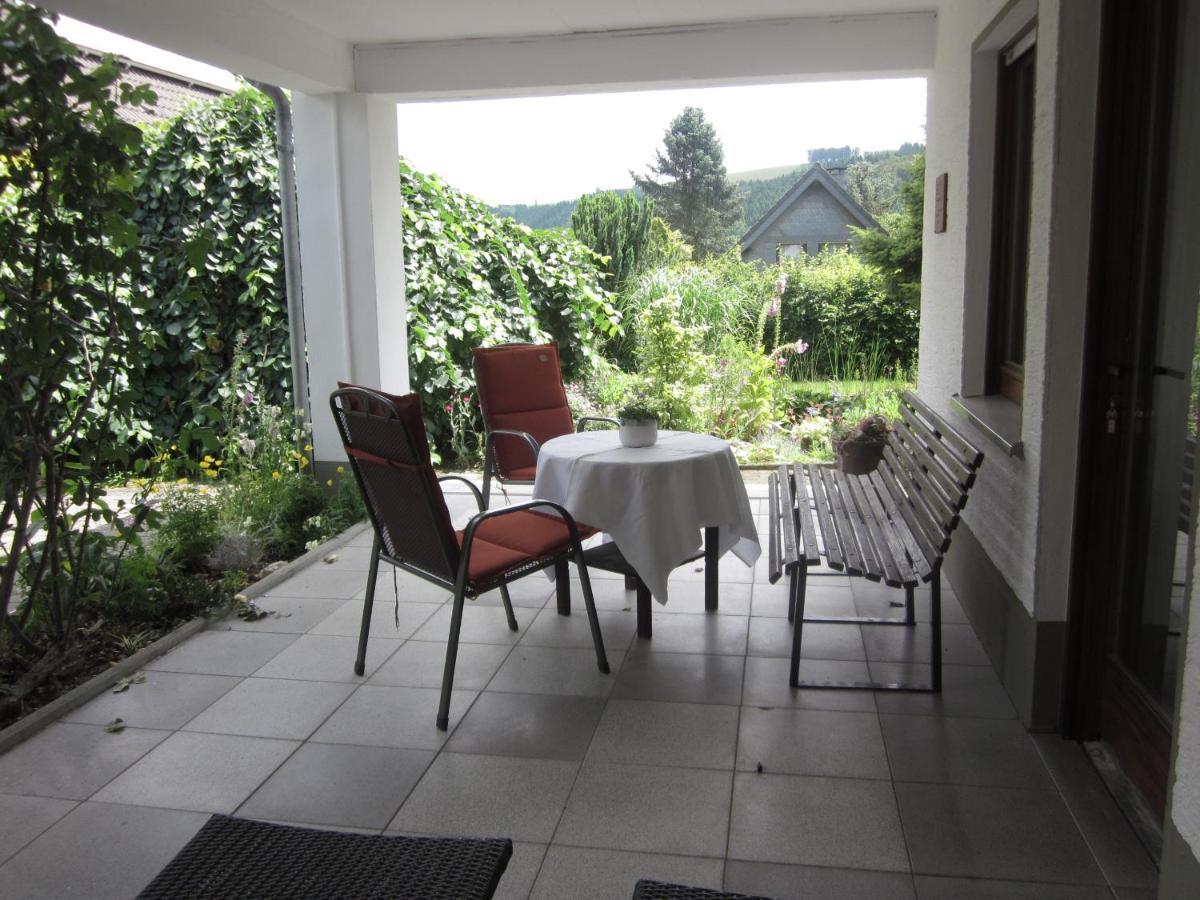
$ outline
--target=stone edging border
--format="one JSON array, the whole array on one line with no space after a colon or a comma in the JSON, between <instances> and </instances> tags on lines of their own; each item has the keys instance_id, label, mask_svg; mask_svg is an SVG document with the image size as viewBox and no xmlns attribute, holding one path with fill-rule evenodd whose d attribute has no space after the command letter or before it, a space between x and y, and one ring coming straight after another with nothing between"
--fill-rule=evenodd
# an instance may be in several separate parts
<instances>
[{"instance_id":1,"label":"stone edging border","mask_svg":"<svg viewBox=\"0 0 1200 900\"><path fill-rule=\"evenodd\" d=\"M139 651L0 731L0 755L53 722L104 692L121 678L127 677L140 669L147 663L177 646L227 613L227 608L217 612L190 620ZM296 558L239 592L240 596L250 599L260 596L304 568L318 561L330 552L344 545L370 528L369 522L356 525Z\"/></svg>"}]
</instances>

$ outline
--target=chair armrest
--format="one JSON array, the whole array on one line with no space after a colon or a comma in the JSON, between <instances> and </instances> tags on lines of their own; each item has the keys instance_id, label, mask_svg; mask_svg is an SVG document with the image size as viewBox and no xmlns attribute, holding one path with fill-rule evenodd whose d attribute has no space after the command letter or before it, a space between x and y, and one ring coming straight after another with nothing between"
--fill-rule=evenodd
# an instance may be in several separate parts
<instances>
[{"instance_id":1,"label":"chair armrest","mask_svg":"<svg viewBox=\"0 0 1200 900\"><path fill-rule=\"evenodd\" d=\"M523 440L529 447L536 458L540 451L540 445L536 439L530 434L526 432L506 429L496 429L488 432L485 441L485 451L490 453L494 446L495 440L497 436L507 436Z\"/></svg>"},{"instance_id":2,"label":"chair armrest","mask_svg":"<svg viewBox=\"0 0 1200 900\"><path fill-rule=\"evenodd\" d=\"M466 477L457 475L444 475L437 478L438 483L454 480L462 482L468 486L476 501L478 510L483 511L485 507L482 494L478 487Z\"/></svg>"},{"instance_id":3,"label":"chair armrest","mask_svg":"<svg viewBox=\"0 0 1200 900\"><path fill-rule=\"evenodd\" d=\"M620 427L620 423L617 419L609 417L580 417L577 423L577 432L581 432L585 430L586 424L596 422L609 424L615 427Z\"/></svg>"},{"instance_id":4,"label":"chair armrest","mask_svg":"<svg viewBox=\"0 0 1200 900\"><path fill-rule=\"evenodd\" d=\"M563 506L548 500L534 500L524 503L492 509L477 514L469 522L464 530L461 548L464 568L469 557L474 534L479 525L486 520L523 511L528 511L538 507L550 507L563 519L569 530L572 544L577 548L581 548L581 540L576 522L573 517Z\"/></svg>"}]
</instances>

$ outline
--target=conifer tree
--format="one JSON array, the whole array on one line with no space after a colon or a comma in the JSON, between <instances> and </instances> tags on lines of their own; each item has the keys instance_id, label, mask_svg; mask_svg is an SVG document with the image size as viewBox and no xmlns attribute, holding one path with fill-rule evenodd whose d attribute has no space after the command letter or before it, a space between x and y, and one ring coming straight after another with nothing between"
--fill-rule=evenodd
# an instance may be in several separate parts
<instances>
[{"instance_id":1,"label":"conifer tree","mask_svg":"<svg viewBox=\"0 0 1200 900\"><path fill-rule=\"evenodd\" d=\"M651 239L651 223L654 212L654 201L648 198L640 201L631 191L622 195L610 191L581 197L571 217L571 229L577 239L608 260L605 266L605 287L611 291L620 291L629 277L638 271L645 258Z\"/></svg>"},{"instance_id":2,"label":"conifer tree","mask_svg":"<svg viewBox=\"0 0 1200 900\"><path fill-rule=\"evenodd\" d=\"M687 107L671 124L664 136L665 153L658 151L647 175L643 177L631 172L637 186L657 204L659 213L692 244L697 259L721 252L730 244L729 229L740 221L742 213L740 198L736 189L728 180L721 145L712 126L699 108Z\"/></svg>"}]
</instances>

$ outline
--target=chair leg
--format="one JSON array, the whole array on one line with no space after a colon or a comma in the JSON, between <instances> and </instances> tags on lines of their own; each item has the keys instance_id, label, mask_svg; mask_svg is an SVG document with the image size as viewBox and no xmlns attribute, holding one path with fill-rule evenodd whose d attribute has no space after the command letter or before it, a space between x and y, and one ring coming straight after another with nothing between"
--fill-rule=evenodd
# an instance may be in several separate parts
<instances>
[{"instance_id":1,"label":"chair leg","mask_svg":"<svg viewBox=\"0 0 1200 900\"><path fill-rule=\"evenodd\" d=\"M559 615L568 616L571 612L570 581L568 560L564 557L560 557L554 565L557 610Z\"/></svg>"},{"instance_id":2,"label":"chair leg","mask_svg":"<svg viewBox=\"0 0 1200 900\"><path fill-rule=\"evenodd\" d=\"M514 632L518 630L518 624L516 620L514 611L509 592L506 584L502 584L499 588L506 616L509 629Z\"/></svg>"},{"instance_id":3,"label":"chair leg","mask_svg":"<svg viewBox=\"0 0 1200 900\"><path fill-rule=\"evenodd\" d=\"M789 609L793 611L793 635L789 673L789 686L794 687L799 687L799 667L801 654L807 574L807 568L804 564L793 569L789 582Z\"/></svg>"},{"instance_id":4,"label":"chair leg","mask_svg":"<svg viewBox=\"0 0 1200 900\"><path fill-rule=\"evenodd\" d=\"M460 587L454 593L450 633L447 648L439 708L437 719L437 729L444 731L448 730L448 717L463 611L465 591Z\"/></svg>"},{"instance_id":5,"label":"chair leg","mask_svg":"<svg viewBox=\"0 0 1200 900\"><path fill-rule=\"evenodd\" d=\"M940 693L942 689L942 654L940 565L935 568L931 584L931 684L933 692Z\"/></svg>"},{"instance_id":6,"label":"chair leg","mask_svg":"<svg viewBox=\"0 0 1200 900\"><path fill-rule=\"evenodd\" d=\"M915 611L915 599L914 588L910 586L905 586L905 624L911 627L915 626L916 622Z\"/></svg>"},{"instance_id":7,"label":"chair leg","mask_svg":"<svg viewBox=\"0 0 1200 900\"><path fill-rule=\"evenodd\" d=\"M633 591L637 589L638 581L638 577L633 574L626 574L624 577L624 590L629 591Z\"/></svg>"},{"instance_id":8,"label":"chair leg","mask_svg":"<svg viewBox=\"0 0 1200 900\"><path fill-rule=\"evenodd\" d=\"M489 445L485 453L483 469L483 482L481 491L483 499L483 507L485 511L490 508L490 492L494 460L493 456L494 452L493 448Z\"/></svg>"},{"instance_id":9,"label":"chair leg","mask_svg":"<svg viewBox=\"0 0 1200 900\"><path fill-rule=\"evenodd\" d=\"M365 595L362 621L356 660L354 666L355 675L362 676L365 670L365 659L372 615L373 604L381 549L379 537L376 533L373 543L369 568L368 580Z\"/></svg>"},{"instance_id":10,"label":"chair leg","mask_svg":"<svg viewBox=\"0 0 1200 900\"><path fill-rule=\"evenodd\" d=\"M606 655L588 572L581 545L576 545L574 552L575 559L581 582L583 596L597 658L598 669L601 673L608 674L610 670Z\"/></svg>"}]
</instances>

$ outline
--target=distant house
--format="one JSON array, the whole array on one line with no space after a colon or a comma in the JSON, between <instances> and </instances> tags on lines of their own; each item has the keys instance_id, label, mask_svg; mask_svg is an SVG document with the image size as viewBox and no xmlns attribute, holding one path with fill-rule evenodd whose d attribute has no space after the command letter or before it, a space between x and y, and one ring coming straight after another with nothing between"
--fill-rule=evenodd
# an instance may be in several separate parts
<instances>
[{"instance_id":1,"label":"distant house","mask_svg":"<svg viewBox=\"0 0 1200 900\"><path fill-rule=\"evenodd\" d=\"M771 263L806 253L814 255L826 249L851 246L854 238L848 226L881 229L879 223L856 201L852 198L835 176L818 164L813 164L801 177L746 233L740 241L743 261L759 260Z\"/></svg>"},{"instance_id":2,"label":"distant house","mask_svg":"<svg viewBox=\"0 0 1200 900\"><path fill-rule=\"evenodd\" d=\"M118 114L121 118L133 124L142 125L174 118L193 103L207 101L231 93L226 88L155 68L120 55L114 54L123 81L133 86L147 85L156 93L155 103L141 106L119 106ZM85 72L90 72L100 64L104 53L81 46L79 56L80 65Z\"/></svg>"}]
</instances>

